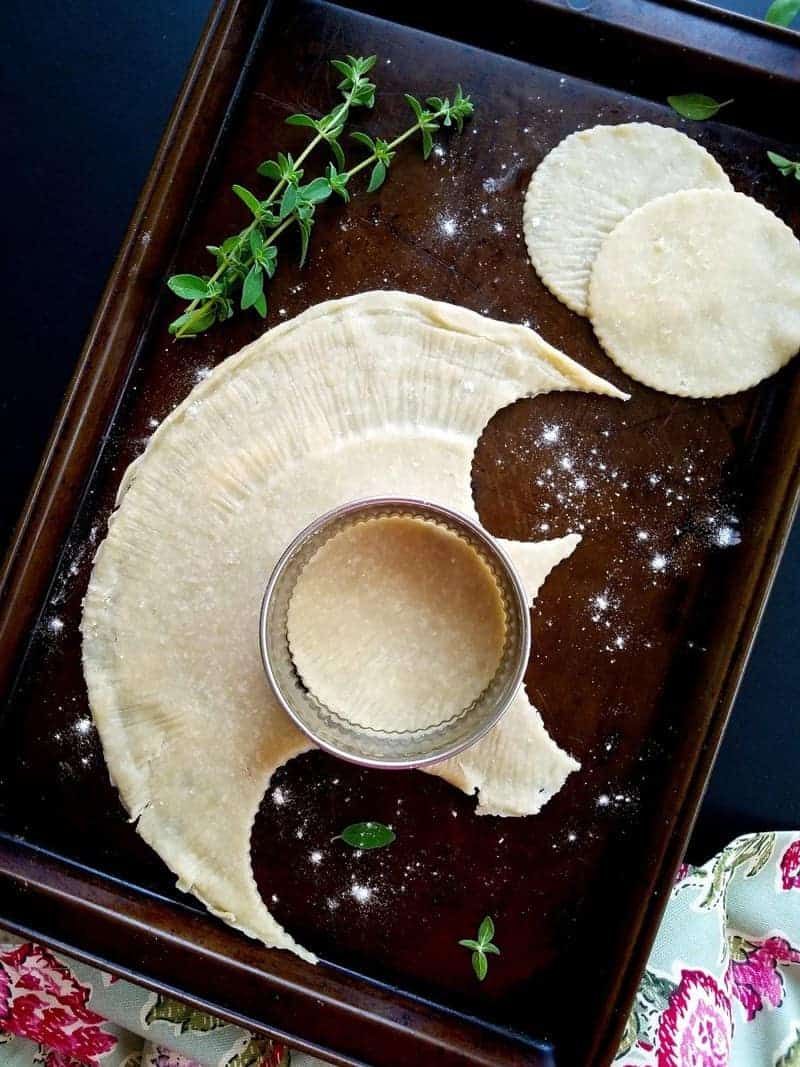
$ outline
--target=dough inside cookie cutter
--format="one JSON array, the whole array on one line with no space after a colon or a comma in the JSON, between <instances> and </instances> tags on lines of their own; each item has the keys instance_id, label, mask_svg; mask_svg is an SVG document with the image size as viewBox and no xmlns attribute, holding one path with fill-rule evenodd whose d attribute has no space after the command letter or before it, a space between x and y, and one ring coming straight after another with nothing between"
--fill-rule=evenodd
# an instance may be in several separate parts
<instances>
[{"instance_id":1,"label":"dough inside cookie cutter","mask_svg":"<svg viewBox=\"0 0 800 1067\"><path fill-rule=\"evenodd\" d=\"M269 579L260 614L259 635L263 664L273 693L287 714L311 741L337 757L366 766L389 770L419 767L449 759L478 741L500 720L520 688L530 654L531 632L527 595L522 582L507 553L479 524L451 509L414 498L382 497L350 502L331 510L304 528L284 551ZM470 704L445 720L433 721L415 729L372 729L340 714L325 705L305 685L292 658L287 627L289 606L296 583L306 564L327 541L359 522L394 516L412 518L435 524L465 541L489 568L497 585L505 620L505 641L500 660L491 681Z\"/></svg>"}]
</instances>

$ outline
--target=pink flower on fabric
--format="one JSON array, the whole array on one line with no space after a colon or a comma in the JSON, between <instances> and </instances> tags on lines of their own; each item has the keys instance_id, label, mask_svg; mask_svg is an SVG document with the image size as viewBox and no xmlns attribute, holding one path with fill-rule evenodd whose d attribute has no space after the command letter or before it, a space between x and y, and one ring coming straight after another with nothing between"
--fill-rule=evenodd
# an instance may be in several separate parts
<instances>
[{"instance_id":1,"label":"pink flower on fabric","mask_svg":"<svg viewBox=\"0 0 800 1067\"><path fill-rule=\"evenodd\" d=\"M738 999L744 1008L748 1023L767 1005L773 1008L779 1007L783 1000L784 990L782 977L777 968L778 963L800 963L800 951L793 948L784 938L770 937L759 944L741 960L732 959L729 965L727 975L733 995Z\"/></svg>"},{"instance_id":2,"label":"pink flower on fabric","mask_svg":"<svg viewBox=\"0 0 800 1067\"><path fill-rule=\"evenodd\" d=\"M8 1032L31 1040L46 1047L50 1057L60 1055L61 1059L53 1059L53 1067L65 1067L75 1061L85 1064L94 1064L97 1058L115 1047L118 1038L102 1029L104 1018L88 1008L90 989L79 982L71 972L43 947L28 943L0 952L0 1020Z\"/></svg>"},{"instance_id":3,"label":"pink flower on fabric","mask_svg":"<svg viewBox=\"0 0 800 1067\"><path fill-rule=\"evenodd\" d=\"M682 970L680 982L671 996L668 1005L659 1022L657 1038L657 1067L727 1067L732 1042L732 1023L729 999L711 975L699 970Z\"/></svg>"},{"instance_id":4,"label":"pink flower on fabric","mask_svg":"<svg viewBox=\"0 0 800 1067\"><path fill-rule=\"evenodd\" d=\"M784 853L781 859L780 864L782 883L783 890L800 889L800 838L791 844Z\"/></svg>"}]
</instances>

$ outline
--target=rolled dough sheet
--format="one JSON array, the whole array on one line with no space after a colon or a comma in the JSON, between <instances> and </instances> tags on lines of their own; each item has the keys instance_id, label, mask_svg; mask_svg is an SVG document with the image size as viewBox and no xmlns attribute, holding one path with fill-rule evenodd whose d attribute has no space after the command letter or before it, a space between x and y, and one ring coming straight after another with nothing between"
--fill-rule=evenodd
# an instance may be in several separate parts
<instances>
[{"instance_id":1,"label":"rolled dough sheet","mask_svg":"<svg viewBox=\"0 0 800 1067\"><path fill-rule=\"evenodd\" d=\"M218 367L166 418L124 477L106 539L99 548L83 609L83 660L90 701L110 773L139 832L178 877L178 886L202 899L212 912L255 938L314 960L272 917L258 893L250 862L251 827L273 771L310 746L277 704L267 686L258 649L258 615L267 577L286 544L312 519L347 500L383 495L418 497L449 506L477 520L471 494L471 464L478 437L493 414L519 397L557 390L580 390L620 397L625 395L567 358L531 330L403 292L370 292L316 306L270 331ZM514 816L537 812L578 764L554 744L523 692L497 727L468 752L431 770L460 788L478 794L478 810ZM552 567L571 553L579 539L573 536L536 544L507 544L532 598Z\"/></svg>"},{"instance_id":2,"label":"rolled dough sheet","mask_svg":"<svg viewBox=\"0 0 800 1067\"><path fill-rule=\"evenodd\" d=\"M523 230L531 262L545 285L567 306L582 315L587 315L588 286L592 265L603 240L623 218L648 201L676 190L698 187L731 189L730 181L715 159L699 144L677 130L648 123L628 123L612 126L598 126L569 135L545 157L534 173L524 200Z\"/></svg>"},{"instance_id":3,"label":"rolled dough sheet","mask_svg":"<svg viewBox=\"0 0 800 1067\"><path fill-rule=\"evenodd\" d=\"M687 190L654 200L627 217L605 241L596 259L590 286L590 314L597 336L610 357L631 377L663 392L695 397L721 396L747 389L783 367L800 350L800 242L778 217L744 194L714 190Z\"/></svg>"},{"instance_id":4,"label":"rolled dough sheet","mask_svg":"<svg viewBox=\"0 0 800 1067\"><path fill-rule=\"evenodd\" d=\"M396 516L361 521L343 530L322 545L300 573L289 603L287 627L292 658L303 682L319 701L344 719L369 729L411 731L432 727L464 711L476 700L493 679L502 660L506 634L505 610L493 572L472 546L454 533L434 523L410 517Z\"/></svg>"}]
</instances>

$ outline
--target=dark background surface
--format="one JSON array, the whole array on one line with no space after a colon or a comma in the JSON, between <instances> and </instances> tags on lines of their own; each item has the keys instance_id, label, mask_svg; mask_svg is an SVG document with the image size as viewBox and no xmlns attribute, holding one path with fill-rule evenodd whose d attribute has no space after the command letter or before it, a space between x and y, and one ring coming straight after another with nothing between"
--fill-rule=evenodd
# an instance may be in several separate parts
<instances>
[{"instance_id":1,"label":"dark background surface","mask_svg":"<svg viewBox=\"0 0 800 1067\"><path fill-rule=\"evenodd\" d=\"M25 496L98 299L209 8L208 0L145 0L135 5L79 0L57 5L6 0L0 12L0 98L4 119L4 165L0 172L2 203L3 374L0 383L0 452L4 484L0 501L0 546L4 546ZM800 732L797 728L796 698L800 680L800 526L796 526L782 565L695 832L689 856L697 862L736 834L775 825L800 824ZM759 18L766 4L758 0L732 0L727 6Z\"/></svg>"}]
</instances>

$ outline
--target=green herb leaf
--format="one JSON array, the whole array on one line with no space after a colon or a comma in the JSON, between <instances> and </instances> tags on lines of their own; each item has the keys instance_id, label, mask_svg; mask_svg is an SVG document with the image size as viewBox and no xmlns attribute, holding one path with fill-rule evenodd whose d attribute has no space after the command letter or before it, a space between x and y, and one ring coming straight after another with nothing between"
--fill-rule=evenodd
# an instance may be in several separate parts
<instances>
[{"instance_id":1,"label":"green herb leaf","mask_svg":"<svg viewBox=\"0 0 800 1067\"><path fill-rule=\"evenodd\" d=\"M705 121L714 116L723 108L734 102L732 98L721 103L710 97L699 93L687 93L689 94L667 96L667 101L678 114L685 118L698 121Z\"/></svg>"},{"instance_id":2,"label":"green herb leaf","mask_svg":"<svg viewBox=\"0 0 800 1067\"><path fill-rule=\"evenodd\" d=\"M333 192L340 196L347 203L350 199L350 195L346 187L349 176L346 174L341 174L337 172L336 167L332 164L328 164L327 176Z\"/></svg>"},{"instance_id":3,"label":"green herb leaf","mask_svg":"<svg viewBox=\"0 0 800 1067\"><path fill-rule=\"evenodd\" d=\"M470 939L463 939L458 942L459 945L472 950L479 951L483 951L482 945L477 941Z\"/></svg>"},{"instance_id":4,"label":"green herb leaf","mask_svg":"<svg viewBox=\"0 0 800 1067\"><path fill-rule=\"evenodd\" d=\"M423 158L427 160L429 157L433 147L433 143L431 135L427 127L423 127L421 131L422 135L423 149Z\"/></svg>"},{"instance_id":5,"label":"green herb leaf","mask_svg":"<svg viewBox=\"0 0 800 1067\"><path fill-rule=\"evenodd\" d=\"M258 218L261 210L261 206L259 201L249 190L235 183L232 187L233 192L244 202L254 216Z\"/></svg>"},{"instance_id":6,"label":"green herb leaf","mask_svg":"<svg viewBox=\"0 0 800 1067\"><path fill-rule=\"evenodd\" d=\"M344 168L346 162L344 152L337 139L328 138L328 143L337 165L340 168Z\"/></svg>"},{"instance_id":7,"label":"green herb leaf","mask_svg":"<svg viewBox=\"0 0 800 1067\"><path fill-rule=\"evenodd\" d=\"M285 123L289 125L307 127L312 128L316 130L319 129L319 123L310 116L303 114L294 114L285 119Z\"/></svg>"},{"instance_id":8,"label":"green herb leaf","mask_svg":"<svg viewBox=\"0 0 800 1067\"><path fill-rule=\"evenodd\" d=\"M765 14L765 20L771 24L786 27L790 26L800 12L800 0L773 0Z\"/></svg>"},{"instance_id":9,"label":"green herb leaf","mask_svg":"<svg viewBox=\"0 0 800 1067\"><path fill-rule=\"evenodd\" d=\"M169 331L173 336L194 337L206 331L216 320L216 313L213 307L204 306L191 312L186 312L173 321L169 327Z\"/></svg>"},{"instance_id":10,"label":"green herb leaf","mask_svg":"<svg viewBox=\"0 0 800 1067\"><path fill-rule=\"evenodd\" d=\"M382 185L385 180L387 172L386 165L379 160L375 164L372 170L369 182L367 188L368 193L374 192Z\"/></svg>"},{"instance_id":11,"label":"green herb leaf","mask_svg":"<svg viewBox=\"0 0 800 1067\"><path fill-rule=\"evenodd\" d=\"M478 930L478 940L483 944L487 944L492 941L495 931L493 920L488 916L486 916L481 923Z\"/></svg>"},{"instance_id":12,"label":"green herb leaf","mask_svg":"<svg viewBox=\"0 0 800 1067\"><path fill-rule=\"evenodd\" d=\"M255 229L250 231L248 240L249 246L252 254L255 259L258 259L262 252L264 247L264 239L259 230Z\"/></svg>"},{"instance_id":13,"label":"green herb leaf","mask_svg":"<svg viewBox=\"0 0 800 1067\"><path fill-rule=\"evenodd\" d=\"M492 943L487 943L482 946L484 952L488 954L493 954L500 955L500 951L498 947Z\"/></svg>"},{"instance_id":14,"label":"green herb leaf","mask_svg":"<svg viewBox=\"0 0 800 1067\"><path fill-rule=\"evenodd\" d=\"M318 177L306 185L300 188L299 193L303 198L310 203L315 204L322 202L330 196L332 191L331 185L327 178L323 177Z\"/></svg>"},{"instance_id":15,"label":"green herb leaf","mask_svg":"<svg viewBox=\"0 0 800 1067\"><path fill-rule=\"evenodd\" d=\"M264 160L257 168L257 173L262 176L271 180L278 181L281 177L281 170L277 162L273 160Z\"/></svg>"},{"instance_id":16,"label":"green herb leaf","mask_svg":"<svg viewBox=\"0 0 800 1067\"><path fill-rule=\"evenodd\" d=\"M241 305L242 311L254 306L263 292L264 279L263 270L260 264L254 263L250 269L245 279L243 286L241 300Z\"/></svg>"},{"instance_id":17,"label":"green herb leaf","mask_svg":"<svg viewBox=\"0 0 800 1067\"><path fill-rule=\"evenodd\" d=\"M259 261L264 268L269 278L273 278L277 265L278 250L273 243L264 247L259 257Z\"/></svg>"},{"instance_id":18,"label":"green herb leaf","mask_svg":"<svg viewBox=\"0 0 800 1067\"><path fill-rule=\"evenodd\" d=\"M375 153L375 141L368 135L359 131L355 131L350 134L351 138L366 147L371 153Z\"/></svg>"},{"instance_id":19,"label":"green herb leaf","mask_svg":"<svg viewBox=\"0 0 800 1067\"><path fill-rule=\"evenodd\" d=\"M298 214L298 224L300 228L301 240L301 253L299 265L302 269L304 265L307 257L310 235L313 224L313 218L309 213Z\"/></svg>"},{"instance_id":20,"label":"green herb leaf","mask_svg":"<svg viewBox=\"0 0 800 1067\"><path fill-rule=\"evenodd\" d=\"M772 151L767 151L767 156L780 172L785 177L793 176L800 180L800 161L793 161Z\"/></svg>"},{"instance_id":21,"label":"green herb leaf","mask_svg":"<svg viewBox=\"0 0 800 1067\"><path fill-rule=\"evenodd\" d=\"M292 213L296 209L298 198L298 188L293 184L288 184L285 189L282 197L279 209L279 218L282 220Z\"/></svg>"},{"instance_id":22,"label":"green herb leaf","mask_svg":"<svg viewBox=\"0 0 800 1067\"><path fill-rule=\"evenodd\" d=\"M267 310L267 303L265 294L262 292L258 299L254 302L253 307L260 316L262 318L266 318Z\"/></svg>"},{"instance_id":23,"label":"green herb leaf","mask_svg":"<svg viewBox=\"0 0 800 1067\"><path fill-rule=\"evenodd\" d=\"M344 842L354 848L362 850L369 850L387 846L395 841L396 835L391 828L381 823L370 821L352 824L345 828L339 836Z\"/></svg>"},{"instance_id":24,"label":"green herb leaf","mask_svg":"<svg viewBox=\"0 0 800 1067\"><path fill-rule=\"evenodd\" d=\"M422 115L424 114L422 105L417 98L410 94L404 94L404 98L410 107L419 123L422 124L424 120Z\"/></svg>"},{"instance_id":25,"label":"green herb leaf","mask_svg":"<svg viewBox=\"0 0 800 1067\"><path fill-rule=\"evenodd\" d=\"M476 951L472 953L471 961L473 969L476 976L480 982L484 981L488 972L488 962L483 952Z\"/></svg>"},{"instance_id":26,"label":"green herb leaf","mask_svg":"<svg viewBox=\"0 0 800 1067\"><path fill-rule=\"evenodd\" d=\"M208 295L208 282L199 276L187 273L175 275L169 278L167 284L171 291L183 299L189 300L202 299Z\"/></svg>"}]
</instances>

